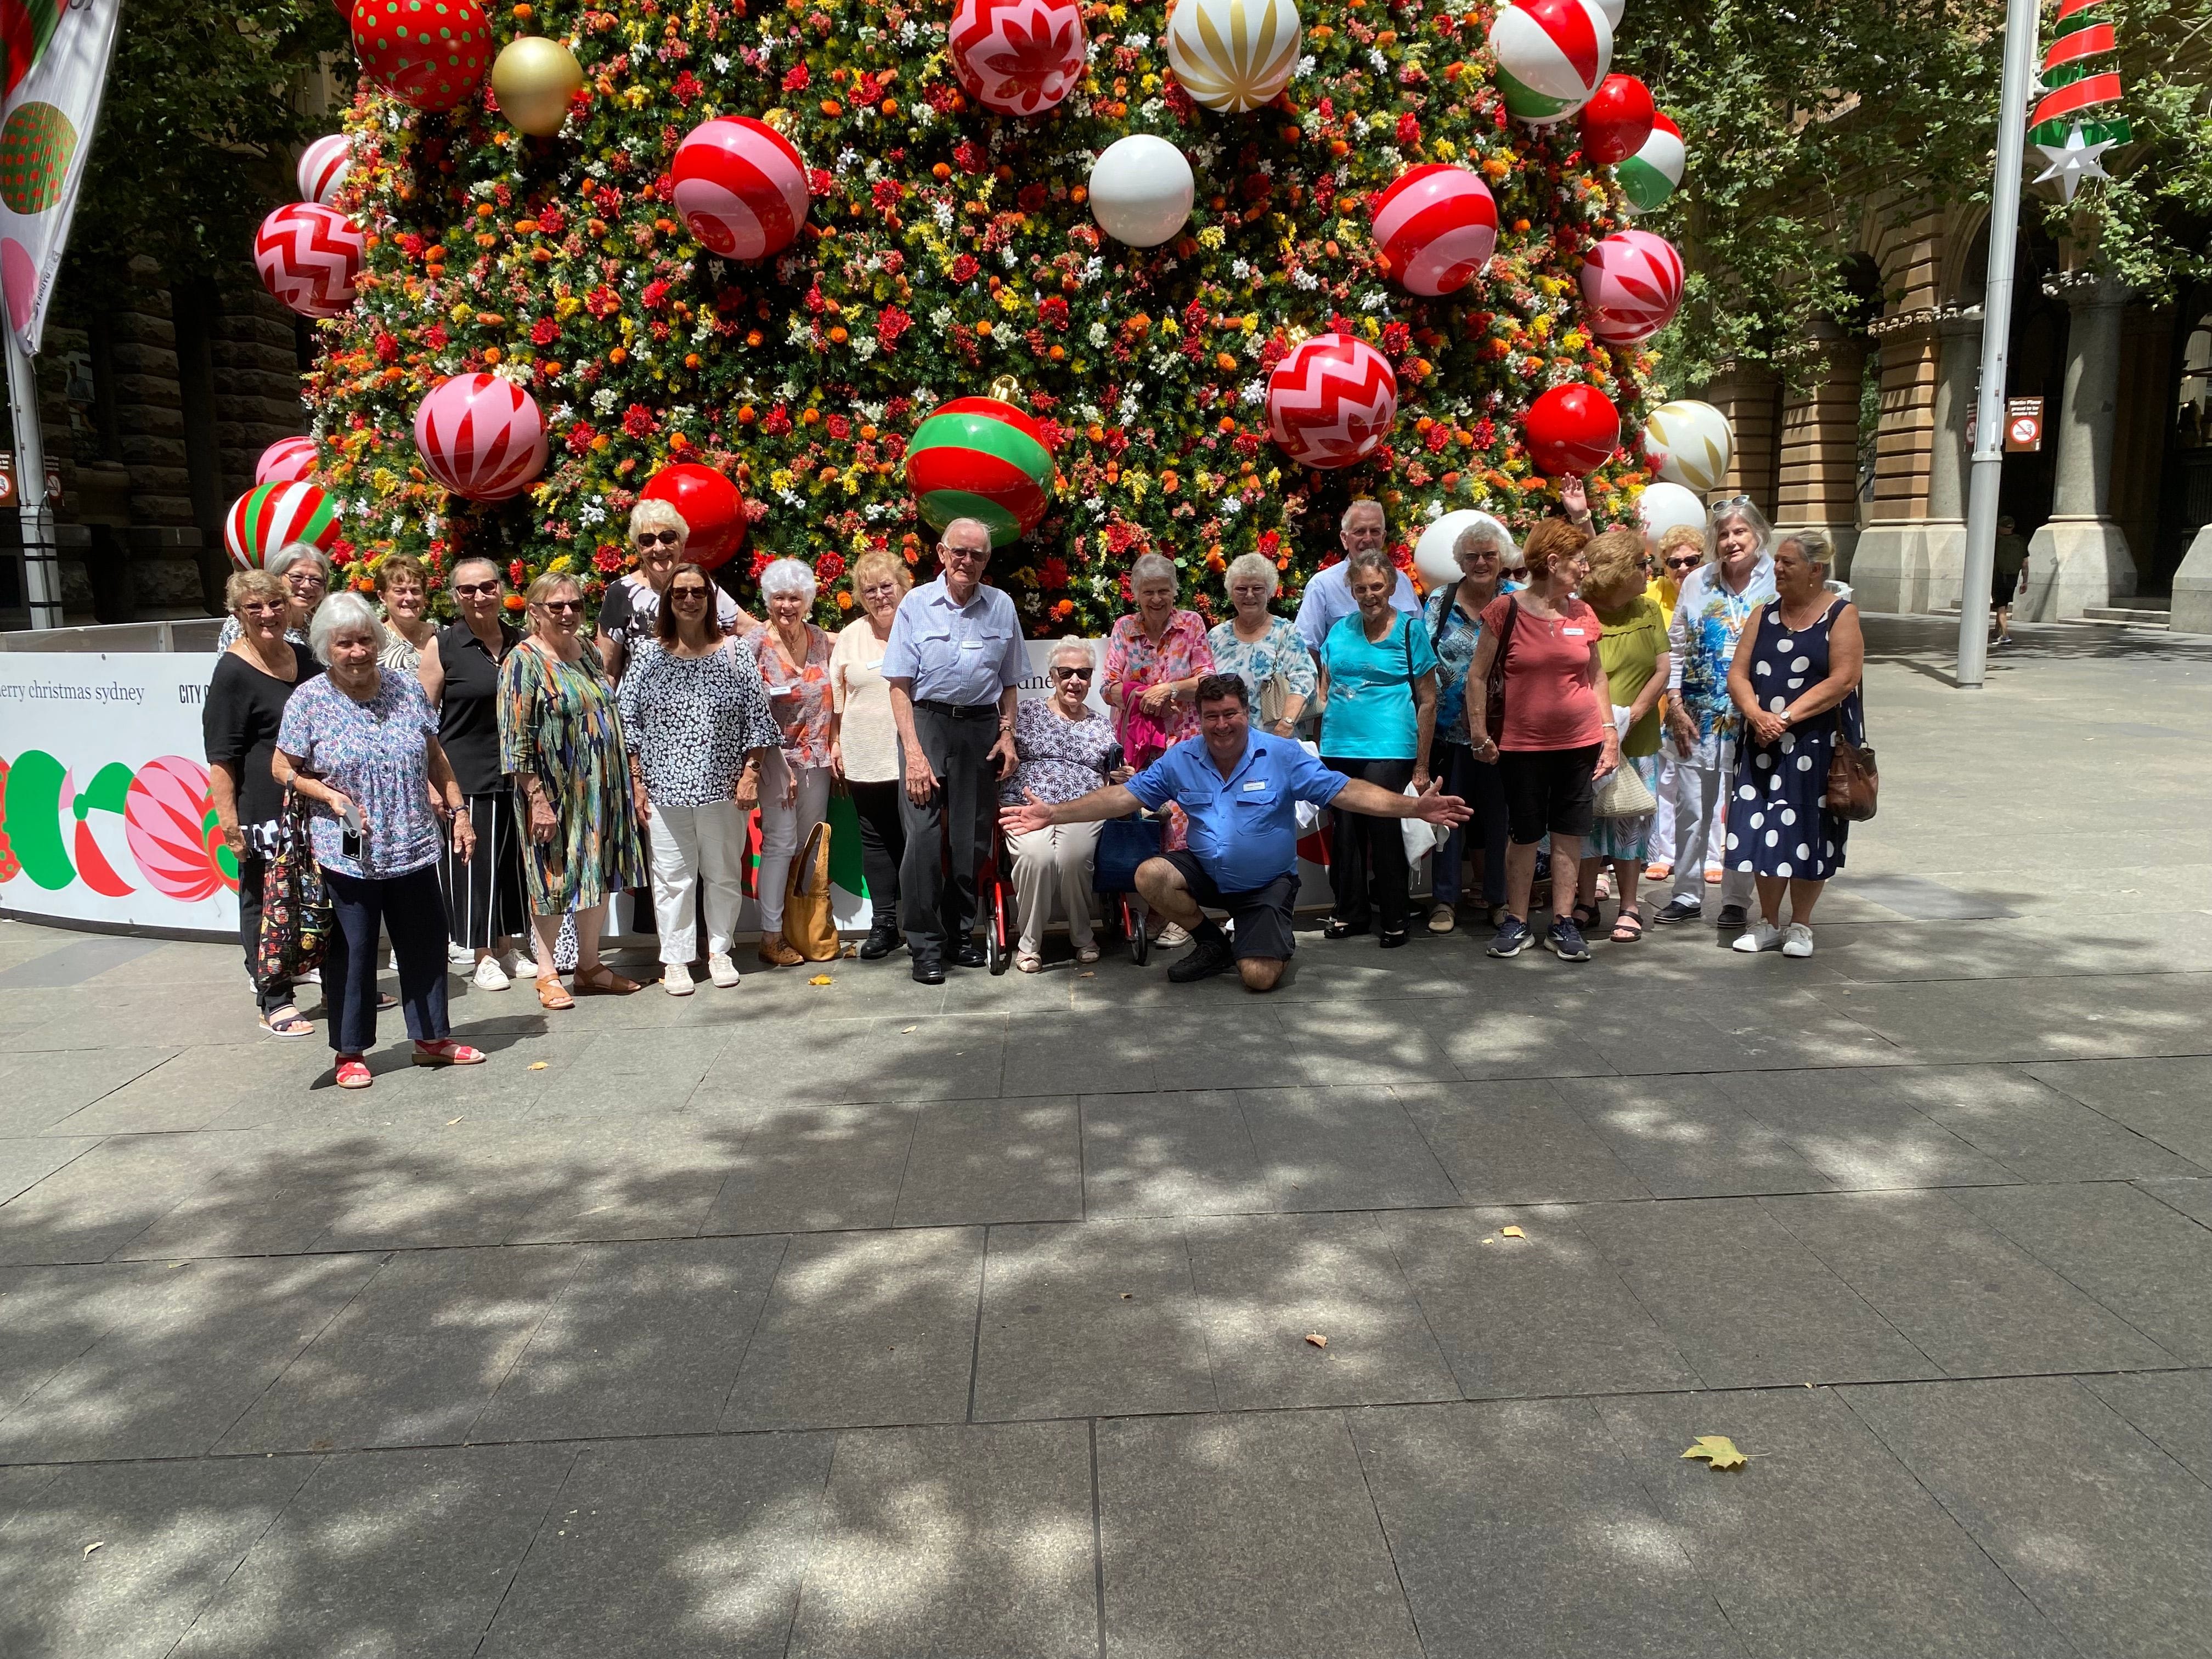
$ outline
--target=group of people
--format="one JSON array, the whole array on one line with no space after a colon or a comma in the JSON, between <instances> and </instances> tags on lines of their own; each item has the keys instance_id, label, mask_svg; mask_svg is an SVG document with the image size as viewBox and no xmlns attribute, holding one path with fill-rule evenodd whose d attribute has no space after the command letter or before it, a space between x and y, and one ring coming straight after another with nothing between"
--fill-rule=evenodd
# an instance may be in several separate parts
<instances>
[{"instance_id":1,"label":"group of people","mask_svg":"<svg viewBox=\"0 0 2212 1659\"><path fill-rule=\"evenodd\" d=\"M1036 973L1056 912L1079 963L1097 959L1091 873L1103 822L1140 816L1158 844L1133 876L1158 941L1192 946L1168 971L1180 983L1235 968L1253 990L1274 987L1291 955L1300 837L1322 824L1334 902L1322 934L1402 947L1415 920L1406 820L1423 820L1435 852L1427 931L1455 929L1472 863L1493 957L1513 957L1538 939L1531 915L1549 880L1548 950L1580 963L1612 900L1611 941L1632 945L1645 930L1638 878L1673 873L1658 925L1702 916L1709 859L1735 949L1807 955L1820 886L1842 862L1845 823L1823 800L1834 734L1856 735L1862 646L1854 608L1831 591L1827 544L1814 532L1775 537L1747 497L1721 503L1702 532L1596 532L1577 488L1518 547L1495 522L1478 521L1451 550L1461 574L1422 599L1391 559L1380 504L1354 501L1339 526L1344 556L1310 580L1294 617L1275 614L1276 565L1248 554L1224 572L1229 617L1212 628L1182 599L1176 563L1147 552L1129 570L1132 605L1099 652L1076 637L1053 648L1045 696L1022 700L1030 659L1012 599L984 581L992 542L982 523L957 519L942 532L937 577L916 586L896 555L864 555L849 570L854 620L833 637L814 623L816 576L797 559L767 564L756 619L685 555L689 527L668 503L641 501L629 526L636 568L610 585L592 619L576 576L549 572L528 586L517 629L499 567L465 558L445 572L455 621L430 623L431 573L404 556L379 566L376 597L334 592L322 554L298 544L231 580L223 647L204 709L212 804L239 870L242 938L264 1026L283 1037L310 1035L294 985L261 948L270 862L289 850L313 860L333 920L319 970L340 1086L368 1087L385 938L417 1064L475 1064L484 1057L450 1033L447 963L490 992L527 973L545 1010L641 988L599 958L609 902L625 890L650 891L666 992L738 984L734 945L756 811L761 963L788 967L808 958L784 928L796 857L842 790L854 805L872 919L858 955L879 960L903 944L918 981L981 964L976 873L1003 833L1018 902L1015 967Z\"/></svg>"}]
</instances>

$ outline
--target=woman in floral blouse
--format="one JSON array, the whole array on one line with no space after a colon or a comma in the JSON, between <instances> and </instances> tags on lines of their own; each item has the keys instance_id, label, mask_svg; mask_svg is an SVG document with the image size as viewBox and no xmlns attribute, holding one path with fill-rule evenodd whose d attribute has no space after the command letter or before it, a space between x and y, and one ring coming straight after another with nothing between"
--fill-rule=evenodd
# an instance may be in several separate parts
<instances>
[{"instance_id":1,"label":"woman in floral blouse","mask_svg":"<svg viewBox=\"0 0 2212 1659\"><path fill-rule=\"evenodd\" d=\"M1224 582L1235 612L1231 620L1217 624L1207 635L1216 672L1236 674L1245 682L1255 725L1278 736L1290 737L1316 686L1316 673L1311 657L1291 621L1272 614L1269 606L1279 588L1279 575L1273 562L1259 553L1246 553L1230 563Z\"/></svg>"},{"instance_id":2,"label":"woman in floral blouse","mask_svg":"<svg viewBox=\"0 0 2212 1659\"><path fill-rule=\"evenodd\" d=\"M802 561L786 557L767 565L759 580L769 623L751 640L775 720L782 733L782 746L760 787L762 844L757 882L763 931L757 956L767 965L796 965L806 959L781 936L787 882L793 858L825 815L831 780L832 700L830 666L835 644L827 634L807 620L817 592L812 568Z\"/></svg>"},{"instance_id":3,"label":"woman in floral blouse","mask_svg":"<svg viewBox=\"0 0 2212 1659\"><path fill-rule=\"evenodd\" d=\"M1096 668L1091 646L1071 635L1054 649L1048 668L1050 696L1024 701L1018 707L1013 734L1018 763L1001 789L1001 805L1055 804L1079 798L1107 782L1103 762L1116 742L1112 726L1086 704ZM1093 860L1101 826L1094 823L1052 826L1010 837L1020 930L1014 964L1026 974L1040 971L1042 931L1051 919L1054 891L1061 896L1077 959L1085 963L1098 960L1090 913Z\"/></svg>"},{"instance_id":4,"label":"woman in floral blouse","mask_svg":"<svg viewBox=\"0 0 2212 1659\"><path fill-rule=\"evenodd\" d=\"M1198 729L1193 698L1199 678L1215 670L1215 661L1203 620L1194 612L1177 607L1178 580L1173 562L1160 554L1142 555L1133 567L1130 583L1138 610L1115 621L1105 659L1103 701L1117 712L1115 727L1132 767L1140 768Z\"/></svg>"}]
</instances>

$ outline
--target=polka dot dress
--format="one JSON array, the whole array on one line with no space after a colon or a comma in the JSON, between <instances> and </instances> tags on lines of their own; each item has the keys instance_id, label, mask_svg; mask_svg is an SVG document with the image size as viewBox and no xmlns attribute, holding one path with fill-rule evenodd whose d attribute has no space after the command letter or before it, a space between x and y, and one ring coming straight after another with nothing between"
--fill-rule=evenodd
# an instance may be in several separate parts
<instances>
[{"instance_id":1,"label":"polka dot dress","mask_svg":"<svg viewBox=\"0 0 2212 1659\"><path fill-rule=\"evenodd\" d=\"M1844 867L1847 821L1823 806L1834 740L1835 715L1826 711L1766 746L1754 741L1747 729L1741 740L1727 818L1727 866L1733 871L1764 876L1825 880ZM1828 675L1830 630L1844 602L1837 601L1809 628L1790 633L1782 623L1779 606L1770 602L1763 610L1752 652L1751 680L1759 706L1778 714ZM1855 742L1862 739L1860 696L1855 689L1841 707L1844 726Z\"/></svg>"}]
</instances>

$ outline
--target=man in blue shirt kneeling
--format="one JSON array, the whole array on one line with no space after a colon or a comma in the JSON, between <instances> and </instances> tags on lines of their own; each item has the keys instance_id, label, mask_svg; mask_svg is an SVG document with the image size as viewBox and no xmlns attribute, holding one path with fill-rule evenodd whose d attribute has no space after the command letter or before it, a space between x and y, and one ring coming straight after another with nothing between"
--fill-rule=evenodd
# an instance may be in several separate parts
<instances>
[{"instance_id":1,"label":"man in blue shirt kneeling","mask_svg":"<svg viewBox=\"0 0 2212 1659\"><path fill-rule=\"evenodd\" d=\"M1292 909L1297 892L1297 805L1300 801L1389 818L1419 817L1447 829L1467 821L1472 811L1463 800L1431 788L1416 798L1332 771L1292 740L1251 733L1248 690L1237 675L1207 675L1195 689L1201 736L1178 743L1125 784L1109 786L1057 805L1031 800L1001 811L1001 827L1012 835L1056 824L1097 822L1178 803L1188 817L1188 848L1148 859L1137 870L1138 890L1153 910L1193 933L1194 949L1169 969L1171 981L1188 983L1236 966L1248 990L1273 989L1293 949ZM1206 906L1227 911L1234 925L1234 944L1202 913Z\"/></svg>"}]
</instances>

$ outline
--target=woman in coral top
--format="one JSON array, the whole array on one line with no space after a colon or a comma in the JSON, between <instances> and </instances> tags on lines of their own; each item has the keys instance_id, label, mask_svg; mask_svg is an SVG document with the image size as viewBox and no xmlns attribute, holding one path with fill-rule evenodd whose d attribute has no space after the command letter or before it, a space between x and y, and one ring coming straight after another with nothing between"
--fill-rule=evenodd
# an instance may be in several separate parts
<instances>
[{"instance_id":1,"label":"woman in coral top","mask_svg":"<svg viewBox=\"0 0 2212 1659\"><path fill-rule=\"evenodd\" d=\"M1506 916L1488 949L1492 957L1515 957L1534 939L1527 916L1538 844L1548 833L1554 872L1574 872L1594 822L1595 783L1618 767L1620 752L1600 647L1601 623L1593 610L1572 595L1589 574L1588 530L1562 520L1547 520L1532 531L1523 548L1528 586L1494 599L1483 611L1481 637L1468 673L1467 701L1470 738L1476 762L1498 765L1509 812ZM1588 946L1571 915L1555 914L1544 943L1565 961L1588 961ZM1491 670L1503 653L1502 708L1492 706Z\"/></svg>"}]
</instances>

